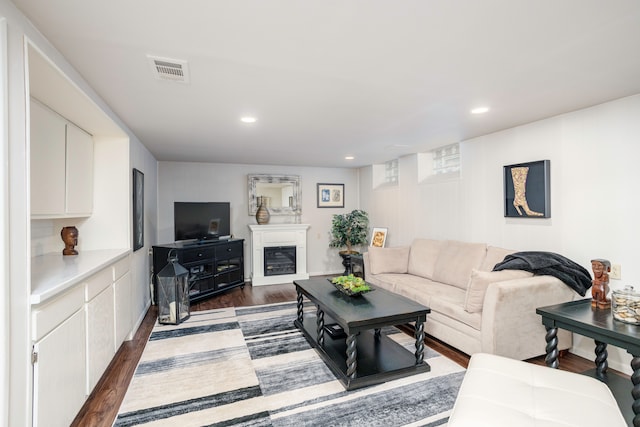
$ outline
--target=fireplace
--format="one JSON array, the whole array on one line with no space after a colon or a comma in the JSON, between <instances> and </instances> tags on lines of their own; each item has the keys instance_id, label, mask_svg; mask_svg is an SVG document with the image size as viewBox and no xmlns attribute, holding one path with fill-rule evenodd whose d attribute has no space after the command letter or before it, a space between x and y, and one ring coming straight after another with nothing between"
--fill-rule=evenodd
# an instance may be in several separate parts
<instances>
[{"instance_id":1,"label":"fireplace","mask_svg":"<svg viewBox=\"0 0 640 427\"><path fill-rule=\"evenodd\" d=\"M296 273L296 246L280 246L278 247L265 247L263 251L264 253L264 276L270 276L294 274Z\"/></svg>"},{"instance_id":2,"label":"fireplace","mask_svg":"<svg viewBox=\"0 0 640 427\"><path fill-rule=\"evenodd\" d=\"M301 280L310 278L307 269L307 234L308 224L272 224L258 225L250 224L251 236L251 284L255 286L290 283L295 280Z\"/></svg>"}]
</instances>

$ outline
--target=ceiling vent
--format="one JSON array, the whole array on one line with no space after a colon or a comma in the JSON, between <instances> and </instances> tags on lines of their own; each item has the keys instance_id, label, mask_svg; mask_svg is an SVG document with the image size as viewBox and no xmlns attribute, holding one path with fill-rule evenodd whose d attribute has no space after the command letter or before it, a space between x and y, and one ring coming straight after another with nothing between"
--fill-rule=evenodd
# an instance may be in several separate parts
<instances>
[{"instance_id":1,"label":"ceiling vent","mask_svg":"<svg viewBox=\"0 0 640 427\"><path fill-rule=\"evenodd\" d=\"M165 80L185 83L189 82L188 66L187 61L165 58L156 57L148 55L149 60L155 77L160 80Z\"/></svg>"}]
</instances>

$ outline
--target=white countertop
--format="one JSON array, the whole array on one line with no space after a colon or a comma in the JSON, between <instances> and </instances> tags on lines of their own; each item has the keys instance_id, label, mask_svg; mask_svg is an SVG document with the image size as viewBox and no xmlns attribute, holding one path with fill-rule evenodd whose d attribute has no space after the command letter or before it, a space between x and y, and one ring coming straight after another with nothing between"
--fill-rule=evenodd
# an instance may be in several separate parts
<instances>
[{"instance_id":1,"label":"white countertop","mask_svg":"<svg viewBox=\"0 0 640 427\"><path fill-rule=\"evenodd\" d=\"M127 249L108 249L102 250L84 251L77 255L64 256L60 253L51 253L31 258L31 305L39 304L77 284L93 274L127 255L131 251Z\"/></svg>"}]
</instances>

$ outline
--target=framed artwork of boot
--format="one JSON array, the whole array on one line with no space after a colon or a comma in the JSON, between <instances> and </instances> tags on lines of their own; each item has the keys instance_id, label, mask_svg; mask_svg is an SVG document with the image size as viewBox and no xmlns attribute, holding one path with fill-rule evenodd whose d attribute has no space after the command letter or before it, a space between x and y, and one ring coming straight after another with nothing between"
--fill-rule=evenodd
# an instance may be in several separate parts
<instances>
[{"instance_id":1,"label":"framed artwork of boot","mask_svg":"<svg viewBox=\"0 0 640 427\"><path fill-rule=\"evenodd\" d=\"M504 217L531 218L550 218L550 160L541 160L532 162L509 165L504 167Z\"/></svg>"}]
</instances>

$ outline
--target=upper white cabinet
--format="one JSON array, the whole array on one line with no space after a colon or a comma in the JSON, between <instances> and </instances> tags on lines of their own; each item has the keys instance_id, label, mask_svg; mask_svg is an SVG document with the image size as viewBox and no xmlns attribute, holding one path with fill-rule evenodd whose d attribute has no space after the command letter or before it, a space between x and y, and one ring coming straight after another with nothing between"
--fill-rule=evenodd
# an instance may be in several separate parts
<instances>
[{"instance_id":1,"label":"upper white cabinet","mask_svg":"<svg viewBox=\"0 0 640 427\"><path fill-rule=\"evenodd\" d=\"M66 205L65 214L90 215L93 207L93 170L94 162L93 141L91 136L79 128L71 124L67 124L66 145Z\"/></svg>"},{"instance_id":2,"label":"upper white cabinet","mask_svg":"<svg viewBox=\"0 0 640 427\"><path fill-rule=\"evenodd\" d=\"M37 218L85 217L91 215L93 206L93 184L94 150L92 136L38 102L32 99L30 104L31 108L30 166L31 172L31 216Z\"/></svg>"},{"instance_id":3,"label":"upper white cabinet","mask_svg":"<svg viewBox=\"0 0 640 427\"><path fill-rule=\"evenodd\" d=\"M39 215L61 213L65 212L65 204L66 122L63 118L47 109L39 103L31 101L31 161L30 165L31 173L31 215Z\"/></svg>"}]
</instances>

